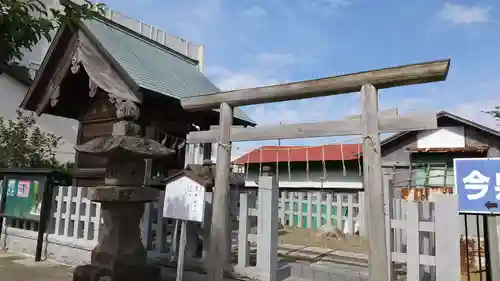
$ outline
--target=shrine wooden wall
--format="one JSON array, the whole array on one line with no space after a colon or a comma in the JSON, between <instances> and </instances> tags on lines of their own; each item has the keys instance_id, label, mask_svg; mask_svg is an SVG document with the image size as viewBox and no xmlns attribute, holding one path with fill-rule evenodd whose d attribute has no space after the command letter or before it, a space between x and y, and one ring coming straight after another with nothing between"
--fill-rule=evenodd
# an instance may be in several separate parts
<instances>
[{"instance_id":1,"label":"shrine wooden wall","mask_svg":"<svg viewBox=\"0 0 500 281\"><path fill-rule=\"evenodd\" d=\"M141 106L140 118L136 121L141 127L141 135L157 141L174 150L175 154L153 161L152 175L158 175L168 176L170 173L184 168L185 149L187 145L185 141L187 133L194 129L193 124L199 124L203 129L208 129L210 122L216 122L216 112L210 112L208 116L203 113L190 114L182 110L178 101L168 98L158 99L155 94L148 94ZM106 92L98 92L95 96L86 102L85 109L78 114L79 126L77 140L77 144L82 144L94 138L112 134L113 125L116 120L116 108L109 100ZM103 183L107 158L76 153L75 159L76 179L73 185L82 186L95 186Z\"/></svg>"},{"instance_id":2,"label":"shrine wooden wall","mask_svg":"<svg viewBox=\"0 0 500 281\"><path fill-rule=\"evenodd\" d=\"M94 138L102 136L111 135L114 121L116 121L116 107L110 102L107 93L99 92L95 97L91 99L90 104L84 111L79 114L79 124L77 140L77 145L82 144ZM78 153L77 151L75 158L75 166L79 171L76 176L80 177L76 181L76 186L94 186L103 183L104 171L99 172L95 169L104 169L108 158Z\"/></svg>"}]
</instances>

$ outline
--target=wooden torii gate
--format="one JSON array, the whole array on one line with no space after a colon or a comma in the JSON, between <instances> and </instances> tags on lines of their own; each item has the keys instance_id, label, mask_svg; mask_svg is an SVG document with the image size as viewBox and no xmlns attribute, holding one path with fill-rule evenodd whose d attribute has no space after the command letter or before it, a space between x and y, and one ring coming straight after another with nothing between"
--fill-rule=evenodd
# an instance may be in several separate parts
<instances>
[{"instance_id":1,"label":"wooden torii gate","mask_svg":"<svg viewBox=\"0 0 500 281\"><path fill-rule=\"evenodd\" d=\"M212 220L209 255L211 262L208 269L208 281L221 281L223 277L223 269L226 263L231 241L227 231L227 220L231 143L235 141L248 141L354 135L363 135L363 168L364 172L363 185L368 197L367 203L369 256L369 267L370 281L389 281L389 264L386 245L386 229L384 215L384 191L382 175L380 147L380 133L413 130L437 129L436 114L431 114L404 116L379 116L378 107L378 89L446 80L450 64L450 59L437 61L407 65L319 79L262 87L222 92L182 99L181 103L185 110L197 111L220 108L220 120L219 129L189 133L187 140L191 143L217 143L218 146ZM361 91L361 118L346 120L299 124L266 126L251 128L231 128L233 117L233 107L350 93Z\"/></svg>"}]
</instances>

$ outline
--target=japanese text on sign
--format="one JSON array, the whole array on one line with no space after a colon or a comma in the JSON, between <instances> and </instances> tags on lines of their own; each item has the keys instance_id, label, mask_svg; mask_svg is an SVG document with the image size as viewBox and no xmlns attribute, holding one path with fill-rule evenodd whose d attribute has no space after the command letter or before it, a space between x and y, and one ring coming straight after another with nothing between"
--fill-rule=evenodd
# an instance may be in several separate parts
<instances>
[{"instance_id":1,"label":"japanese text on sign","mask_svg":"<svg viewBox=\"0 0 500 281\"><path fill-rule=\"evenodd\" d=\"M17 179L7 179L6 184L2 187L5 188L5 199L3 203L3 210L1 210L4 215L23 218L30 218L33 216L39 216L42 204L42 191L40 187L39 181L35 180Z\"/></svg>"},{"instance_id":2,"label":"japanese text on sign","mask_svg":"<svg viewBox=\"0 0 500 281\"><path fill-rule=\"evenodd\" d=\"M170 183L166 185L163 212L163 216L166 217L190 221L202 222L204 217L205 191L204 187L193 181L185 177Z\"/></svg>"},{"instance_id":3,"label":"japanese text on sign","mask_svg":"<svg viewBox=\"0 0 500 281\"><path fill-rule=\"evenodd\" d=\"M10 197L16 196L16 180L9 180L8 182L7 193L6 195Z\"/></svg>"},{"instance_id":4,"label":"japanese text on sign","mask_svg":"<svg viewBox=\"0 0 500 281\"><path fill-rule=\"evenodd\" d=\"M476 213L500 213L500 208L497 207L500 205L500 159L484 158L464 158L454 160L455 177L456 189L459 196L459 206L461 212Z\"/></svg>"}]
</instances>

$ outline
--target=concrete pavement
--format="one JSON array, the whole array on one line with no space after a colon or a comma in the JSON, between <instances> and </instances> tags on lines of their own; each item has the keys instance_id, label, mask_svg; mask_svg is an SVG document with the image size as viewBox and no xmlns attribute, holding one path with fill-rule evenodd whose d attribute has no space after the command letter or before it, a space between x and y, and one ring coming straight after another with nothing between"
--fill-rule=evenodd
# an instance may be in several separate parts
<instances>
[{"instance_id":1,"label":"concrete pavement","mask_svg":"<svg viewBox=\"0 0 500 281\"><path fill-rule=\"evenodd\" d=\"M48 261L34 262L34 258L30 256L26 256L0 251L0 281L72 281L73 267L66 266ZM334 262L326 260L327 255L320 256L324 259L317 258L320 253L313 254L311 250L303 251L296 249L297 253L303 258L308 254L318 261L311 263L291 262L291 276L285 280L288 281L364 281L368 279L368 273L365 265L358 265L351 262ZM203 275L197 276L194 273L185 273L186 280L204 280ZM165 267L163 273L165 280L175 280L175 269L169 274ZM362 259L362 256L356 256Z\"/></svg>"},{"instance_id":2,"label":"concrete pavement","mask_svg":"<svg viewBox=\"0 0 500 281\"><path fill-rule=\"evenodd\" d=\"M72 279L73 268L71 267L61 265L46 261L34 263L34 257L24 256L0 251L0 280L5 281L71 281Z\"/></svg>"}]
</instances>

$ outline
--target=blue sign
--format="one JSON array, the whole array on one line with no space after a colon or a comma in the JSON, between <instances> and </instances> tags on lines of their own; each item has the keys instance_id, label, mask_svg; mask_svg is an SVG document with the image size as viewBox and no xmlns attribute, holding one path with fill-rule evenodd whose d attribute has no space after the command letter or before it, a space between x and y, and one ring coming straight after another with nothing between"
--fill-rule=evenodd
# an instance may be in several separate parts
<instances>
[{"instance_id":1,"label":"blue sign","mask_svg":"<svg viewBox=\"0 0 500 281\"><path fill-rule=\"evenodd\" d=\"M495 214L500 214L500 158L459 158L454 160L455 187L459 198L459 212L464 213Z\"/></svg>"}]
</instances>

